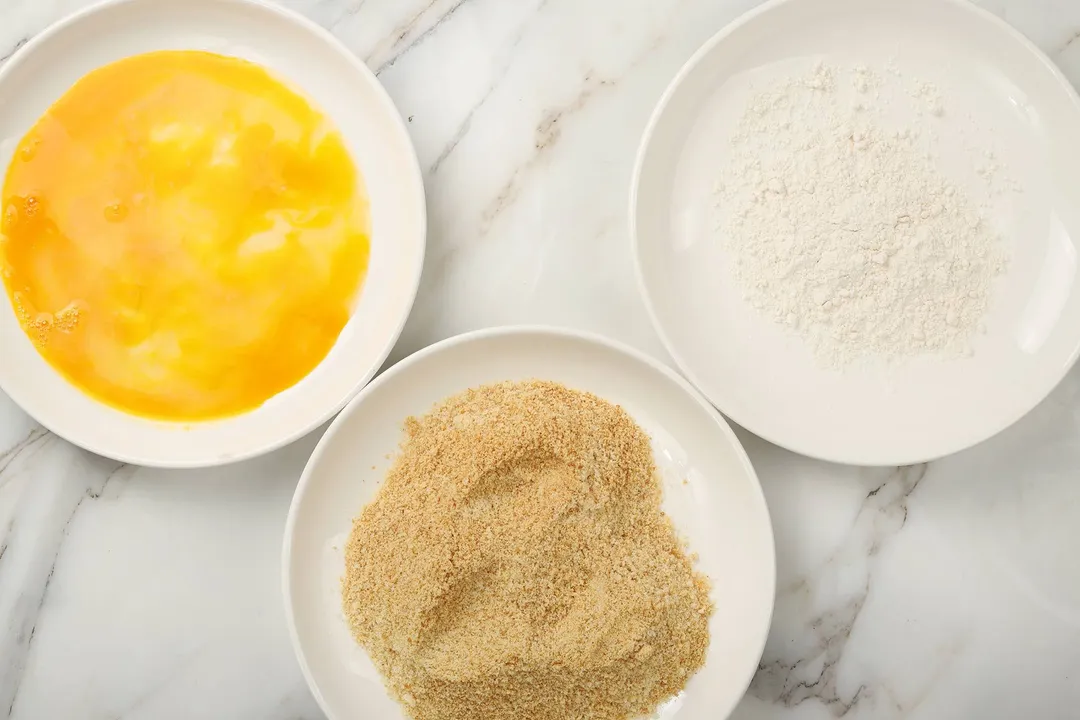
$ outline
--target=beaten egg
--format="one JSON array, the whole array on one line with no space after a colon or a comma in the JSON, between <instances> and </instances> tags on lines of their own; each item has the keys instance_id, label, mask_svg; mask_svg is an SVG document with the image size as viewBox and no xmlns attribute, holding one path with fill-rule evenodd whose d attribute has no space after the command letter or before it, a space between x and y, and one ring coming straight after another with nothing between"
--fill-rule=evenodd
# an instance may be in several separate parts
<instances>
[{"instance_id":1,"label":"beaten egg","mask_svg":"<svg viewBox=\"0 0 1080 720\"><path fill-rule=\"evenodd\" d=\"M370 213L362 178L334 124L302 96L254 63L205 52L167 51L134 56L103 67L82 78L43 115L17 146L3 185L0 268L15 314L45 360L83 392L120 410L145 417L183 421L219 418L250 410L301 380L326 357L345 325L366 273L370 247Z\"/></svg>"}]
</instances>

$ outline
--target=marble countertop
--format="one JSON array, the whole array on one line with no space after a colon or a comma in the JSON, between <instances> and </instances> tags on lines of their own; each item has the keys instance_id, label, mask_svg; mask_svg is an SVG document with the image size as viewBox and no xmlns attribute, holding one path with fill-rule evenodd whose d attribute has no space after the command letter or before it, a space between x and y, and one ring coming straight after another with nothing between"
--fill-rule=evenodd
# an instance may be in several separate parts
<instances>
[{"instance_id":1,"label":"marble countertop","mask_svg":"<svg viewBox=\"0 0 1080 720\"><path fill-rule=\"evenodd\" d=\"M838 718L1080 718L1080 374L1078 369L1042 405L1010 430L974 449L924 466L878 469L835 466L800 457L741 433L770 503L777 541L779 580L775 622L757 675L736 720ZM474 328L530 321L599 331L667 360L646 316L632 274L626 223L630 168L647 115L674 72L704 40L758 0L294 0L289 4L328 27L377 72L406 119L426 175L431 227L427 265L415 309L391 362L439 339ZM280 545L289 499L318 433L262 459L207 471L164 471L122 466L90 455L45 432L0 394L0 718L315 720L322 717L302 678L287 638L280 593ZM984 5L1022 30L1080 83L1080 3L1075 0L985 0ZM0 0L0 58L84 1Z\"/></svg>"}]
</instances>

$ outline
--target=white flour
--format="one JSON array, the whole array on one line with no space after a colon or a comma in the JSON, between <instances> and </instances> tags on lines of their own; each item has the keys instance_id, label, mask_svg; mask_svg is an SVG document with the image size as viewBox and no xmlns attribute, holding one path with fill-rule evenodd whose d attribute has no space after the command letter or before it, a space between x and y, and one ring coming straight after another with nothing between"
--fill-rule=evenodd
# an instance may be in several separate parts
<instances>
[{"instance_id":1,"label":"white flour","mask_svg":"<svg viewBox=\"0 0 1080 720\"><path fill-rule=\"evenodd\" d=\"M893 130L884 128L877 108L881 76L861 66L847 72L822 64L806 75L787 80L753 97L732 139L732 156L716 186L717 230L748 303L803 336L823 363L840 367L860 358L877 357L892 360L925 353L970 354L971 340L986 309L994 277L1003 271L1006 257L998 236L981 218L976 206L938 172L927 144L910 129ZM918 83L911 97L921 103L918 114L938 118L947 112L936 86Z\"/></svg>"}]
</instances>

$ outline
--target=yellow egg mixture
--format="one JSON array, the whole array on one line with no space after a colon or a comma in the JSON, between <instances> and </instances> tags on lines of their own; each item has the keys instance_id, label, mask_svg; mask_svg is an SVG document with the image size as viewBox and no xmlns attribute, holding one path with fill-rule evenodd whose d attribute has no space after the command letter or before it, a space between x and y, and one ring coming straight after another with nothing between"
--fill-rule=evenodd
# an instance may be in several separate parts
<instances>
[{"instance_id":1,"label":"yellow egg mixture","mask_svg":"<svg viewBox=\"0 0 1080 720\"><path fill-rule=\"evenodd\" d=\"M303 378L327 355L348 320L352 302L364 279L369 255L369 210L361 177L331 121L262 68L245 61L202 52L170 51L134 56L96 70L79 81L39 120L17 147L3 186L0 267L16 315L44 358L75 385L105 403L136 415L171 420L201 420L248 411Z\"/></svg>"}]
</instances>

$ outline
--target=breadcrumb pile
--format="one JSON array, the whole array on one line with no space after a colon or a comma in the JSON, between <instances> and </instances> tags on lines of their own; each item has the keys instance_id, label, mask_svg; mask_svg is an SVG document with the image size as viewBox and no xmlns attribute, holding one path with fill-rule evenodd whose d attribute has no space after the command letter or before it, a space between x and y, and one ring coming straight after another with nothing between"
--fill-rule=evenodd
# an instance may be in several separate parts
<instances>
[{"instance_id":1,"label":"breadcrumb pile","mask_svg":"<svg viewBox=\"0 0 1080 720\"><path fill-rule=\"evenodd\" d=\"M375 500L355 519L346 549L346 571L342 585L344 610L355 639L365 647L391 691L414 720L620 720L648 715L664 700L679 692L705 659L711 605L707 580L695 571L660 504L661 493L648 436L623 409L592 395L549 382L529 381L484 385L447 399L423 417L406 419L403 446Z\"/></svg>"}]
</instances>

